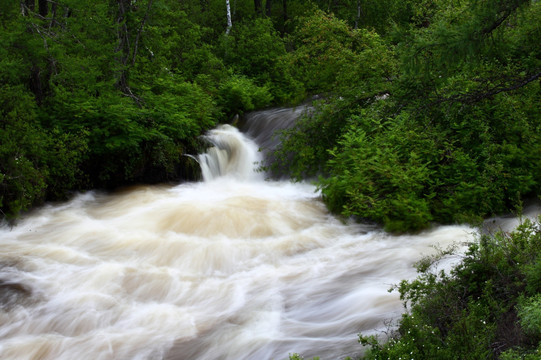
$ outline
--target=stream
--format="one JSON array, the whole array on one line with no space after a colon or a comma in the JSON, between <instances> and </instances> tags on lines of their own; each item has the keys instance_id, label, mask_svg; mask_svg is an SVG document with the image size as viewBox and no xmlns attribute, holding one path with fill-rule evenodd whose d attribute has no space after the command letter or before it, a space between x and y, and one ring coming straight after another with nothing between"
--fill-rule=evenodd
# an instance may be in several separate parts
<instances>
[{"instance_id":1,"label":"stream","mask_svg":"<svg viewBox=\"0 0 541 360\"><path fill-rule=\"evenodd\" d=\"M399 318L403 308L396 292L387 292L392 284L415 277L414 263L424 256L454 244L462 245L473 238L474 229L467 226L439 226L415 235L392 236L373 226L344 222L327 212L315 187L310 184L266 179L265 174L255 170L262 161L258 141L270 141L269 125L246 124L248 130L241 132L230 125L223 125L206 134L213 147L195 157L202 167L203 181L172 186L137 186L111 194L92 192L78 195L66 203L47 205L24 216L15 227L0 227L0 359L78 360L121 359L221 359L287 359L290 353L298 353L307 358L340 359L361 354L363 349L357 342L359 331L368 334L385 330L388 322ZM290 123L300 112L261 111L252 121L265 121L274 116Z\"/></svg>"}]
</instances>

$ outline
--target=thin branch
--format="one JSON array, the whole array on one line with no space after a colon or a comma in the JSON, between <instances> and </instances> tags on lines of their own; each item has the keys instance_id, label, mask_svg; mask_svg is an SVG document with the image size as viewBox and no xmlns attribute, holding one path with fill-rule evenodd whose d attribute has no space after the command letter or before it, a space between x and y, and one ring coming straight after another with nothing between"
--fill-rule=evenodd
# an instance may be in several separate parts
<instances>
[{"instance_id":1,"label":"thin branch","mask_svg":"<svg viewBox=\"0 0 541 360\"><path fill-rule=\"evenodd\" d=\"M123 0L118 0L119 8L119 14L117 20L117 24L119 25L117 29L117 37L119 42L116 51L122 51L123 53L121 60L122 65L126 65L128 57L130 46L128 31L126 23L126 13Z\"/></svg>"},{"instance_id":2,"label":"thin branch","mask_svg":"<svg viewBox=\"0 0 541 360\"><path fill-rule=\"evenodd\" d=\"M131 98L135 101L139 108L142 108L143 106L143 100L135 95L131 90L128 85L125 85L122 90L122 94L127 97Z\"/></svg>"},{"instance_id":3,"label":"thin branch","mask_svg":"<svg viewBox=\"0 0 541 360\"><path fill-rule=\"evenodd\" d=\"M509 4L505 3L503 7L499 9L499 12L502 12L502 15L489 25L484 28L479 33L483 35L488 35L490 34L504 23L519 7L525 3L525 1L518 1L508 6L504 6Z\"/></svg>"},{"instance_id":4,"label":"thin branch","mask_svg":"<svg viewBox=\"0 0 541 360\"><path fill-rule=\"evenodd\" d=\"M541 72L538 68L538 72L524 78L518 81L511 86L505 87L499 87L501 88L496 87L490 91L485 93L477 94L477 98L473 98L474 102L481 100L488 97L491 97L500 93L505 92L516 90L540 78L541 76Z\"/></svg>"},{"instance_id":5,"label":"thin branch","mask_svg":"<svg viewBox=\"0 0 541 360\"><path fill-rule=\"evenodd\" d=\"M131 62L132 66L135 65L136 57L138 49L138 46L141 34L144 27L148 18L148 16L150 12L153 1L154 0L149 0L146 13L145 13L144 17L141 22L135 41L134 48L132 56L132 60Z\"/></svg>"},{"instance_id":6,"label":"thin branch","mask_svg":"<svg viewBox=\"0 0 541 360\"><path fill-rule=\"evenodd\" d=\"M512 11L506 11L503 15L503 16L498 19L493 23L489 26L482 29L480 33L484 35L487 35L491 33L501 25L512 13Z\"/></svg>"},{"instance_id":7,"label":"thin branch","mask_svg":"<svg viewBox=\"0 0 541 360\"><path fill-rule=\"evenodd\" d=\"M51 14L52 12L51 20L49 24L49 31L50 31L54 24L57 23L56 18L57 3L55 2L53 2L51 8Z\"/></svg>"},{"instance_id":8,"label":"thin branch","mask_svg":"<svg viewBox=\"0 0 541 360\"><path fill-rule=\"evenodd\" d=\"M464 95L458 95L445 98L439 98L428 105L431 106L446 102L458 102L466 104L472 104L491 97L504 92L508 92L512 91L517 90L538 79L541 78L541 69L537 69L532 73L523 78L516 80L513 84L506 86L501 85L499 86L494 86L493 88L481 91L473 91Z\"/></svg>"}]
</instances>

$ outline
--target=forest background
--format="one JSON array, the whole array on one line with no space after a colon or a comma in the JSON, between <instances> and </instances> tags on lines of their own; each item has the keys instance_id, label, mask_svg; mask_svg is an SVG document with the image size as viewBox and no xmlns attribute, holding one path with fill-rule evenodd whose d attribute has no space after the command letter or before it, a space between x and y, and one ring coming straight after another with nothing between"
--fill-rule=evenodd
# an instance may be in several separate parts
<instances>
[{"instance_id":1,"label":"forest background","mask_svg":"<svg viewBox=\"0 0 541 360\"><path fill-rule=\"evenodd\" d=\"M541 3L536 0L249 0L21 0L0 0L0 217L10 220L40 203L66 199L74 192L90 189L111 189L131 184L191 180L197 176L197 166L187 154L197 154L204 145L199 136L217 124L231 121L237 115L265 107L297 105L317 95L312 111L283 135L277 159L268 172L297 179L316 179L329 210L344 216L380 224L389 232L419 231L435 223L476 222L488 216L512 211L541 193ZM541 351L541 231L538 224L526 223L514 233L485 236L472 245L463 262L448 275L429 270L438 257L419 263L420 278L397 286L409 310L387 344L361 335L360 341L371 348L367 356L376 359L398 358L406 355L429 359L479 358L538 359Z\"/></svg>"},{"instance_id":2,"label":"forest background","mask_svg":"<svg viewBox=\"0 0 541 360\"><path fill-rule=\"evenodd\" d=\"M0 204L3 217L11 217L47 200L64 199L74 191L96 188L113 188L133 183L152 183L194 178L197 168L191 159L182 155L197 153L201 146L198 135L238 114L270 106L295 105L315 94L321 97L312 116L303 118L284 139L274 171L298 178L320 177L319 183L328 207L337 213L380 223L389 231L417 231L433 222L446 223L469 221L514 209L522 200L541 194L541 111L540 100L541 52L540 37L541 3L530 0L382 0L284 1L206 0L128 0L106 1L68 0L2 1L0 9Z\"/></svg>"}]
</instances>

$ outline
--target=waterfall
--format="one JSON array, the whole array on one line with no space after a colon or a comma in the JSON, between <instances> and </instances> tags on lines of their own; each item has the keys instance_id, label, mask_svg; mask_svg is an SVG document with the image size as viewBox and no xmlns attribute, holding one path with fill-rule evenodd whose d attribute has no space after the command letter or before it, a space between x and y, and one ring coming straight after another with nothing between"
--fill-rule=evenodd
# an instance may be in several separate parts
<instances>
[{"instance_id":1,"label":"waterfall","mask_svg":"<svg viewBox=\"0 0 541 360\"><path fill-rule=\"evenodd\" d=\"M235 178L241 181L258 178L257 167L261 159L257 144L239 132L238 129L230 125L222 125L217 128L209 132L204 138L213 145L206 152L197 156L197 160L200 165L204 181L210 181L224 176Z\"/></svg>"}]
</instances>

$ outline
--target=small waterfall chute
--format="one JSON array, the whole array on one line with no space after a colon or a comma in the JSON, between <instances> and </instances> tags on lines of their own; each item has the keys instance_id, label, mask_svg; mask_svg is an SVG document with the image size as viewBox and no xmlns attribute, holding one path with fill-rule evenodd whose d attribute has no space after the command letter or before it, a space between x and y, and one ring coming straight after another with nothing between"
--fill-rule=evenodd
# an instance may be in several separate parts
<instances>
[{"instance_id":1,"label":"small waterfall chute","mask_svg":"<svg viewBox=\"0 0 541 360\"><path fill-rule=\"evenodd\" d=\"M197 155L196 159L200 165L204 181L210 181L222 177L231 177L240 180L251 180L258 179L262 176L257 172L257 167L261 159L256 143L243 134L236 128L230 125L221 125L205 134L204 138L213 145L204 153Z\"/></svg>"}]
</instances>

